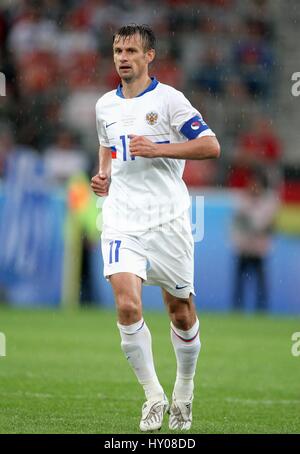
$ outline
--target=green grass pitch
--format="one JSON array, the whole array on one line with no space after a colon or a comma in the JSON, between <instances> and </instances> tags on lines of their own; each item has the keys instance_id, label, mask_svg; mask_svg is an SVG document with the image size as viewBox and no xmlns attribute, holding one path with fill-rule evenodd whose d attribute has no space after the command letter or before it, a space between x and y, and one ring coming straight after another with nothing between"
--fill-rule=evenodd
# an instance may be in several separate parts
<instances>
[{"instance_id":1,"label":"green grass pitch","mask_svg":"<svg viewBox=\"0 0 300 454\"><path fill-rule=\"evenodd\" d=\"M59 310L19 310L2 307L0 311L0 332L5 333L7 349L5 357L0 358L0 433L100 433L105 434L138 433L139 419L144 398L143 393L120 349L120 340L113 312L93 309L70 312ZM200 314L202 347L196 378L192 433L300 433L300 358L291 354L292 334L300 329L300 319L260 316ZM145 318L152 332L154 354L158 375L170 399L175 376L175 359L170 340L168 317L165 313L145 313ZM169 433L166 417L160 433Z\"/></svg>"}]
</instances>

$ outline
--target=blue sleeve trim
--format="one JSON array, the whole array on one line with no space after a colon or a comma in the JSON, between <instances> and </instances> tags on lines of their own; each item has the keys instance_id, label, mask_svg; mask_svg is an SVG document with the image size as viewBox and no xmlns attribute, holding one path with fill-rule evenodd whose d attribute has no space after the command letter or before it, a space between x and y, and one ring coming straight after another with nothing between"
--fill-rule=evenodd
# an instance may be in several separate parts
<instances>
[{"instance_id":1,"label":"blue sleeve trim","mask_svg":"<svg viewBox=\"0 0 300 454\"><path fill-rule=\"evenodd\" d=\"M191 140L197 138L199 134L203 132L204 131L209 129L208 125L205 122L199 115L192 117L191 119L184 123L180 130L181 133L189 140Z\"/></svg>"}]
</instances>

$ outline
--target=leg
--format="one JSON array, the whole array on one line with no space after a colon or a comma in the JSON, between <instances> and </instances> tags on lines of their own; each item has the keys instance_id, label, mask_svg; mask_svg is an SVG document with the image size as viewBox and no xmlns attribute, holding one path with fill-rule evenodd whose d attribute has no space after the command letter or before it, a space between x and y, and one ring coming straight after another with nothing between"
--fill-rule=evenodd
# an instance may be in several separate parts
<instances>
[{"instance_id":1,"label":"leg","mask_svg":"<svg viewBox=\"0 0 300 454\"><path fill-rule=\"evenodd\" d=\"M256 309L259 311L266 311L268 308L267 287L265 271L264 260L262 257L257 257L255 267L257 279L257 302Z\"/></svg>"},{"instance_id":2,"label":"leg","mask_svg":"<svg viewBox=\"0 0 300 454\"><path fill-rule=\"evenodd\" d=\"M164 392L159 382L156 374L153 360L151 335L147 326L142 317L142 308L141 293L142 279L131 273L116 273L109 278L112 285L114 293L118 317L118 327L120 331L121 339L121 347L139 382L143 387L147 401L144 406L143 415L140 426L141 430L154 430L161 427L163 416L166 406Z\"/></svg>"},{"instance_id":3,"label":"leg","mask_svg":"<svg viewBox=\"0 0 300 454\"><path fill-rule=\"evenodd\" d=\"M239 255L236 260L236 267L235 286L234 293L233 308L234 310L239 311L243 309L244 303L244 290L245 278L245 274L247 270L247 259L243 255Z\"/></svg>"},{"instance_id":4,"label":"leg","mask_svg":"<svg viewBox=\"0 0 300 454\"><path fill-rule=\"evenodd\" d=\"M142 317L142 305L141 296L142 282L141 278L131 273L115 273L110 278L110 282L112 286L114 294L116 307L117 310L118 322L123 325L130 325L139 322Z\"/></svg>"},{"instance_id":5,"label":"leg","mask_svg":"<svg viewBox=\"0 0 300 454\"><path fill-rule=\"evenodd\" d=\"M177 371L176 380L173 392L173 402L171 408L171 412L169 425L170 429L188 429L191 427L192 417L191 409L193 396L194 384L193 380L195 374L197 361L201 345L199 335L199 324L191 294L188 298L178 298L163 290L163 296L171 321L171 338L177 361Z\"/></svg>"},{"instance_id":6,"label":"leg","mask_svg":"<svg viewBox=\"0 0 300 454\"><path fill-rule=\"evenodd\" d=\"M187 331L191 329L197 321L197 317L194 304L192 298L191 293L188 298L179 298L172 295L170 293L163 289L163 298L168 311L169 316L171 321L175 328L177 328L180 330Z\"/></svg>"}]
</instances>

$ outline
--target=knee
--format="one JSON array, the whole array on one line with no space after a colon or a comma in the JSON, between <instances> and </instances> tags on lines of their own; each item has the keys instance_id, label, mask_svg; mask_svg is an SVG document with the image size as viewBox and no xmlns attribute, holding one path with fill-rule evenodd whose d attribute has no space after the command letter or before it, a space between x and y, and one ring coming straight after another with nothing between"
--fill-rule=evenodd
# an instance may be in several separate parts
<instances>
[{"instance_id":1,"label":"knee","mask_svg":"<svg viewBox=\"0 0 300 454\"><path fill-rule=\"evenodd\" d=\"M179 329L185 331L191 328L192 324L190 318L188 314L180 312L176 312L172 314L171 315L171 320L174 326Z\"/></svg>"},{"instance_id":2,"label":"knee","mask_svg":"<svg viewBox=\"0 0 300 454\"><path fill-rule=\"evenodd\" d=\"M177 328L185 331L191 328L194 324L196 320L196 316L194 307L190 300L191 299L181 299L178 301L173 301L168 304L168 307L170 318L174 326Z\"/></svg>"},{"instance_id":3,"label":"knee","mask_svg":"<svg viewBox=\"0 0 300 454\"><path fill-rule=\"evenodd\" d=\"M190 312L187 304L186 304L182 301L180 305L175 305L170 307L170 316L171 320L175 327L182 330L188 330L191 326L191 321Z\"/></svg>"},{"instance_id":4,"label":"knee","mask_svg":"<svg viewBox=\"0 0 300 454\"><path fill-rule=\"evenodd\" d=\"M141 287L141 279L131 273L117 273L111 276L110 280L113 288L116 307L118 315L118 320L120 324L129 325L139 321L142 317Z\"/></svg>"},{"instance_id":5,"label":"knee","mask_svg":"<svg viewBox=\"0 0 300 454\"><path fill-rule=\"evenodd\" d=\"M141 303L138 298L132 296L125 293L122 293L116 296L116 303L119 316L119 319L122 324L130 324L140 320L141 316Z\"/></svg>"}]
</instances>

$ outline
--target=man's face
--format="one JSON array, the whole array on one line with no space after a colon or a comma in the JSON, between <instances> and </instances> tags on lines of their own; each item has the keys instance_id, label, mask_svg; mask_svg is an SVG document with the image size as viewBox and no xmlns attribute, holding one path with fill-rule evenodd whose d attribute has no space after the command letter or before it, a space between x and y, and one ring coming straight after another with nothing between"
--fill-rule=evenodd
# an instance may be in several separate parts
<instances>
[{"instance_id":1,"label":"man's face","mask_svg":"<svg viewBox=\"0 0 300 454\"><path fill-rule=\"evenodd\" d=\"M137 79L143 75L148 73L148 64L154 59L155 51L153 50L145 51L143 45L140 35L136 34L125 38L116 36L113 46L114 64L115 62L116 69L121 79L129 82Z\"/></svg>"}]
</instances>

